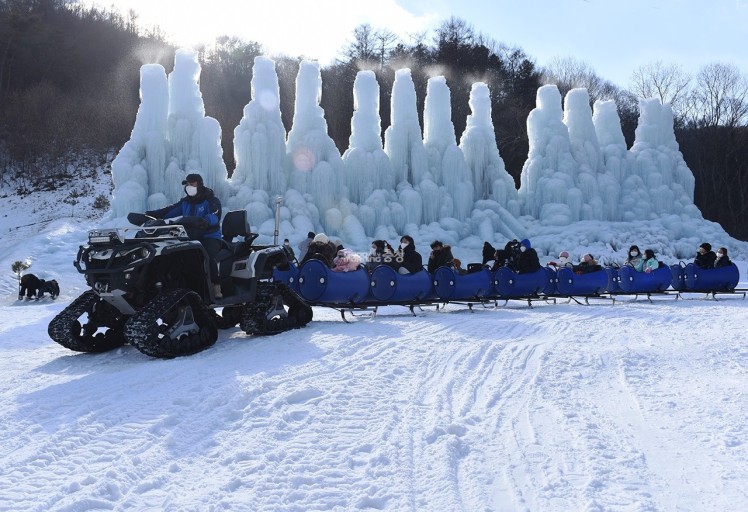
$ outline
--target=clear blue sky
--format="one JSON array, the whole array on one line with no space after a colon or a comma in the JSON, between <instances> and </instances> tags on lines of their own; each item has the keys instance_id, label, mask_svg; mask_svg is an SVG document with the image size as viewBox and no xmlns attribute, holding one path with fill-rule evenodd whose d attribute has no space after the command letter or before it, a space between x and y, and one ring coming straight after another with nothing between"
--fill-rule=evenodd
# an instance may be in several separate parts
<instances>
[{"instance_id":1,"label":"clear blue sky","mask_svg":"<svg viewBox=\"0 0 748 512\"><path fill-rule=\"evenodd\" d=\"M115 0L97 3L126 11L131 8L140 14L139 23L144 26L159 25L172 40L181 45L212 42L217 35L228 34L263 43L268 50L315 58L326 64L332 60L358 24L369 23L376 28L387 28L404 38L410 33L432 29L451 16L462 18L477 30L500 42L520 46L542 66L555 57L572 56L587 63L601 76L621 86L627 86L632 72L636 67L655 61L680 64L687 71L695 74L701 66L715 62L735 64L748 76L748 0L314 0L270 0L258 1L212 0L203 6L150 0Z\"/></svg>"}]
</instances>

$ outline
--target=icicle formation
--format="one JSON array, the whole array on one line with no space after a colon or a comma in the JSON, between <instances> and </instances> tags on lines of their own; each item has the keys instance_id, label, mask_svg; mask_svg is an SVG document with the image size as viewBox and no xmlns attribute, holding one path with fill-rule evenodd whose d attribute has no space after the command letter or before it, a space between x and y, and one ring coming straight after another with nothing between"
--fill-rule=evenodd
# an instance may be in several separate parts
<instances>
[{"instance_id":1,"label":"icicle formation","mask_svg":"<svg viewBox=\"0 0 748 512\"><path fill-rule=\"evenodd\" d=\"M460 141L460 147L464 154L474 186L474 192L476 199L487 199L491 197L514 216L520 215L517 190L513 179L506 170L504 162L500 155L496 140L495 132L491 117L491 104L489 87L484 83L478 82L473 84L470 95L469 104L472 113L467 117L466 126Z\"/></svg>"},{"instance_id":2,"label":"icicle formation","mask_svg":"<svg viewBox=\"0 0 748 512\"><path fill-rule=\"evenodd\" d=\"M701 214L693 204L695 180L692 173L685 163L674 136L672 111L669 105L662 105L658 99L645 99L640 101L640 114L639 123L635 133L635 142L631 150L636 162L635 172L642 180L641 184L649 193L651 205L651 215L658 216L668 213L685 215L695 218L701 218Z\"/></svg>"},{"instance_id":3,"label":"icicle formation","mask_svg":"<svg viewBox=\"0 0 748 512\"><path fill-rule=\"evenodd\" d=\"M274 196L284 194L287 187L287 181L285 165L286 157L286 134L281 117L279 84L274 61L265 57L256 57L253 66L251 86L251 100L244 108L242 119L234 131L234 152L236 167L232 175L231 182L236 187L244 186L269 192Z\"/></svg>"},{"instance_id":4,"label":"icicle formation","mask_svg":"<svg viewBox=\"0 0 748 512\"><path fill-rule=\"evenodd\" d=\"M575 175L575 186L581 191L582 210L579 216L579 220L603 219L603 205L599 194L598 177L602 172L602 157L593 122L587 89L580 88L570 90L565 97L564 122L568 128L571 153L578 166Z\"/></svg>"},{"instance_id":5,"label":"icicle formation","mask_svg":"<svg viewBox=\"0 0 748 512\"><path fill-rule=\"evenodd\" d=\"M169 139L172 145L172 156L165 175L168 202L177 201L183 194L181 183L185 174L196 171L202 175L205 186L211 188L221 198L225 195L227 172L223 158L221 143L221 129L219 123L213 118L205 117L205 109L199 85L200 69L197 52L190 50L176 50L174 71L169 75Z\"/></svg>"},{"instance_id":6,"label":"icicle formation","mask_svg":"<svg viewBox=\"0 0 748 512\"><path fill-rule=\"evenodd\" d=\"M379 113L379 98L380 90L374 72L367 70L358 72L354 84L354 111L351 123L351 134L348 148L342 156L346 166L345 174L349 200L358 204L362 203L377 189L391 190L396 185L390 161L383 149L381 134L381 121Z\"/></svg>"},{"instance_id":7,"label":"icicle formation","mask_svg":"<svg viewBox=\"0 0 748 512\"><path fill-rule=\"evenodd\" d=\"M527 122L529 149L528 159L523 166L519 196L523 206L523 212L540 220L542 224L563 225L580 220L583 203L583 194L575 185L578 166L571 153L568 128L562 121L561 95L555 85L545 85L537 91L536 108L530 112Z\"/></svg>"},{"instance_id":8,"label":"icicle formation","mask_svg":"<svg viewBox=\"0 0 748 512\"><path fill-rule=\"evenodd\" d=\"M428 164L427 157L423 144L417 109L415 88L409 68L397 70L392 90L391 105L391 125L385 132L385 144L384 148L392 163L397 182L406 182L413 186L418 184L427 170Z\"/></svg>"},{"instance_id":9,"label":"icicle formation","mask_svg":"<svg viewBox=\"0 0 748 512\"><path fill-rule=\"evenodd\" d=\"M304 193L309 193L313 198L315 203L324 216L325 227L331 235L342 227L339 212L328 211L338 206L338 201L342 196L342 182L344 175L344 165L340 154L333 140L329 137L324 112L320 105L322 84L319 63L310 61L302 61L299 70L296 82L296 100L292 130L288 134L287 149L289 160L292 188Z\"/></svg>"},{"instance_id":10,"label":"icicle formation","mask_svg":"<svg viewBox=\"0 0 748 512\"><path fill-rule=\"evenodd\" d=\"M131 212L141 212L148 209L146 200L149 190L160 191L165 190L163 177L168 147L167 138L168 90L166 73L162 65L155 64L141 66L140 75L140 93L141 103L137 112L135 124L130 137L112 163L112 175L114 186L113 198L111 203L114 217L124 217Z\"/></svg>"},{"instance_id":11,"label":"icicle formation","mask_svg":"<svg viewBox=\"0 0 748 512\"><path fill-rule=\"evenodd\" d=\"M227 175L220 144L221 130L216 120L204 116L204 106L198 84L200 69L195 51L179 49L175 55L175 67L168 80L162 65L146 65L141 68L141 103L131 137L114 160L112 167L115 190L112 203L114 217L124 217L130 212L139 212L164 206L179 199L183 194L182 180L190 171L202 174L206 186L213 188L219 197L225 192Z\"/></svg>"},{"instance_id":12,"label":"icicle formation","mask_svg":"<svg viewBox=\"0 0 748 512\"><path fill-rule=\"evenodd\" d=\"M621 209L621 198L622 184L629 177L633 163L633 156L628 152L615 102L597 100L594 105L593 122L601 153L602 160L603 174L598 175L598 182L600 195L603 202L603 218L612 221L622 220L622 211L629 212L634 205L626 205L629 207Z\"/></svg>"}]
</instances>

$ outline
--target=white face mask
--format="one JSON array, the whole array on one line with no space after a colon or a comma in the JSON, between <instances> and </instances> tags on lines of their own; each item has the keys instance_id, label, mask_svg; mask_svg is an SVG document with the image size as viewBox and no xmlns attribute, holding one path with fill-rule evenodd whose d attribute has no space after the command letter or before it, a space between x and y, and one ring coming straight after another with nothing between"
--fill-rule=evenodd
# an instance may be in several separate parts
<instances>
[{"instance_id":1,"label":"white face mask","mask_svg":"<svg viewBox=\"0 0 748 512\"><path fill-rule=\"evenodd\" d=\"M717 258L720 258L724 256L724 253L720 252L717 253Z\"/></svg>"},{"instance_id":2,"label":"white face mask","mask_svg":"<svg viewBox=\"0 0 748 512\"><path fill-rule=\"evenodd\" d=\"M404 250L409 244L408 242L401 242L400 246L401 247L399 248Z\"/></svg>"},{"instance_id":3,"label":"white face mask","mask_svg":"<svg viewBox=\"0 0 748 512\"><path fill-rule=\"evenodd\" d=\"M197 187L189 185L188 184L185 188L185 192L186 192L188 196L194 197L197 193Z\"/></svg>"},{"instance_id":4,"label":"white face mask","mask_svg":"<svg viewBox=\"0 0 748 512\"><path fill-rule=\"evenodd\" d=\"M630 254L631 257L635 257L638 256L638 252L634 251L631 251Z\"/></svg>"},{"instance_id":5,"label":"white face mask","mask_svg":"<svg viewBox=\"0 0 748 512\"><path fill-rule=\"evenodd\" d=\"M528 249L524 246L521 246L520 248L520 252L524 252Z\"/></svg>"}]
</instances>

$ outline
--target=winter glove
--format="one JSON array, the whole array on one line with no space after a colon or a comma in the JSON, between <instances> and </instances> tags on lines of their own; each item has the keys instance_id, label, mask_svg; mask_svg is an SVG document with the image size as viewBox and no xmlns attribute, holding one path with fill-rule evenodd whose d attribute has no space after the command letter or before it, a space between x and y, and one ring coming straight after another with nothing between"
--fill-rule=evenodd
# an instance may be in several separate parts
<instances>
[{"instance_id":1,"label":"winter glove","mask_svg":"<svg viewBox=\"0 0 748 512\"><path fill-rule=\"evenodd\" d=\"M181 219L180 223L184 225L188 225L201 230L205 230L209 227L209 223L207 219L197 216L186 216Z\"/></svg>"},{"instance_id":2,"label":"winter glove","mask_svg":"<svg viewBox=\"0 0 748 512\"><path fill-rule=\"evenodd\" d=\"M139 213L129 213L127 216L127 220L132 224L137 226L141 226L145 224L150 221L156 220L154 216L150 214L153 212L146 212L145 214Z\"/></svg>"}]
</instances>

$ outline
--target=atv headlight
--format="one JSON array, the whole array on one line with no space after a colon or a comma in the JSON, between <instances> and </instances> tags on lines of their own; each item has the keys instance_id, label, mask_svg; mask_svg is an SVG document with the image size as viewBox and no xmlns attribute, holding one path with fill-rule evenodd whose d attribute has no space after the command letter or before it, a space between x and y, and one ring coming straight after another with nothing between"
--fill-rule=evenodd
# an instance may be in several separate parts
<instances>
[{"instance_id":1,"label":"atv headlight","mask_svg":"<svg viewBox=\"0 0 748 512\"><path fill-rule=\"evenodd\" d=\"M100 244L116 242L121 242L123 241L116 229L109 230L95 230L89 231L89 244Z\"/></svg>"}]
</instances>

